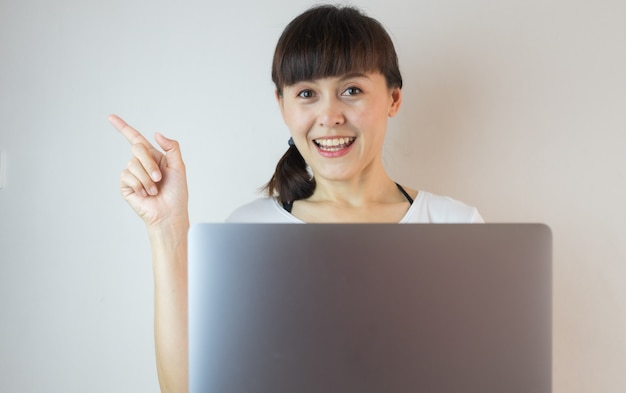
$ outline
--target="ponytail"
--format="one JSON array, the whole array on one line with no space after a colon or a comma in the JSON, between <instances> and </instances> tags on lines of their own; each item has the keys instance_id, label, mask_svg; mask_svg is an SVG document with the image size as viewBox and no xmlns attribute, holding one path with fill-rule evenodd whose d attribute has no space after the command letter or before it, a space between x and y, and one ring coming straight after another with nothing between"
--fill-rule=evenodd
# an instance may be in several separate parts
<instances>
[{"instance_id":1,"label":"ponytail","mask_svg":"<svg viewBox=\"0 0 626 393\"><path fill-rule=\"evenodd\" d=\"M270 180L263 188L270 197L276 197L281 204L287 204L301 199L305 199L311 196L315 190L316 184L314 179L309 173L306 162L296 147L290 143L289 148L279 161L276 167L275 172Z\"/></svg>"}]
</instances>

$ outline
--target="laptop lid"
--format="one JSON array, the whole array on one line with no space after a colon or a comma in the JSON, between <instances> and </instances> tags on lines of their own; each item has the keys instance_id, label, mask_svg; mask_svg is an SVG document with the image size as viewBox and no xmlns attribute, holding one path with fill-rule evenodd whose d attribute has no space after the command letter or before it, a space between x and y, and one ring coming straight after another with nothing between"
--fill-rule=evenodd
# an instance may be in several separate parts
<instances>
[{"instance_id":1,"label":"laptop lid","mask_svg":"<svg viewBox=\"0 0 626 393\"><path fill-rule=\"evenodd\" d=\"M546 393L551 391L551 231L542 224L228 224L194 224L189 234L189 375L191 392L275 393L280 392L387 392L468 392Z\"/></svg>"}]
</instances>

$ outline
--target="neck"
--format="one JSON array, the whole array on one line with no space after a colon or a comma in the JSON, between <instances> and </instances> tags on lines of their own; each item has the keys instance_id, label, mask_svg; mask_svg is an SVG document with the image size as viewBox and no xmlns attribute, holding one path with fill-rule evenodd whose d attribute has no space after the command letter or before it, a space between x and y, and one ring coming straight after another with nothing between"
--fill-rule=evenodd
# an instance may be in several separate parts
<instances>
[{"instance_id":1,"label":"neck","mask_svg":"<svg viewBox=\"0 0 626 393\"><path fill-rule=\"evenodd\" d=\"M337 205L359 207L374 203L391 203L403 200L403 196L398 191L396 184L386 173L382 172L379 176L363 176L356 179L344 180L340 181L324 179L316 179L316 188L314 194L308 199L313 202L331 202Z\"/></svg>"}]
</instances>

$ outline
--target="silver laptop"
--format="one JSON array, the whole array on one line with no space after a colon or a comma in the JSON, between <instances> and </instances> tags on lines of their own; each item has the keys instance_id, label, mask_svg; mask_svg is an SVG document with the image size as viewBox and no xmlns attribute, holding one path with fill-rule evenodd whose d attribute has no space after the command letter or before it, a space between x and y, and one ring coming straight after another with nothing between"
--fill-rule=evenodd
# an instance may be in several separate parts
<instances>
[{"instance_id":1,"label":"silver laptop","mask_svg":"<svg viewBox=\"0 0 626 393\"><path fill-rule=\"evenodd\" d=\"M190 230L189 281L189 373L191 392L240 393L407 393L411 392L448 393L547 393L551 391L551 231L545 224L230 224L197 224Z\"/></svg>"}]
</instances>

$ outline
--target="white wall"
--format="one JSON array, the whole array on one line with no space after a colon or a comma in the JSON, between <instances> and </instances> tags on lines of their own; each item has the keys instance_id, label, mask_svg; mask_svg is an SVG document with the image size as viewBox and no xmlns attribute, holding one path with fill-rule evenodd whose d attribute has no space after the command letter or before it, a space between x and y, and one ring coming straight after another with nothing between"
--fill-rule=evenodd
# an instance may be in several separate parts
<instances>
[{"instance_id":1,"label":"white wall","mask_svg":"<svg viewBox=\"0 0 626 393\"><path fill-rule=\"evenodd\" d=\"M181 141L189 170L193 221L220 221L235 207L253 198L286 147L287 134L274 103L269 71L274 44L286 22L312 3L292 0L208 2L204 1L123 0L89 1L1 0L0 5L0 150L7 152L7 180L0 194L0 392L141 392L157 390L152 337L152 282L149 252L144 227L118 196L118 174L130 156L127 144L105 121L110 112L118 113L146 134L159 130ZM479 207L487 221L538 221L550 224L555 235L554 298L554 392L623 392L626 387L626 227L626 71L626 2L621 0L575 1L558 0L446 1L363 0L355 2L390 28L399 50L405 82L404 108L392 122L386 150L389 172L406 185L450 195Z\"/></svg>"}]
</instances>

